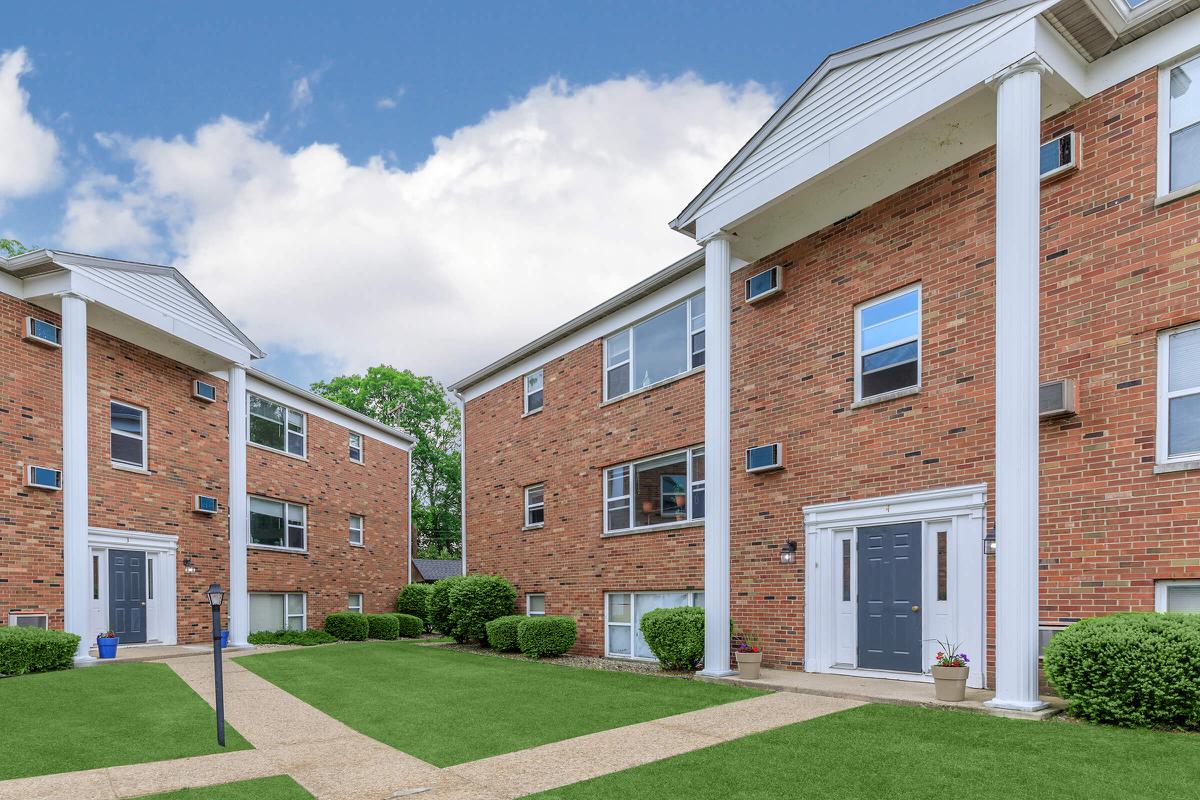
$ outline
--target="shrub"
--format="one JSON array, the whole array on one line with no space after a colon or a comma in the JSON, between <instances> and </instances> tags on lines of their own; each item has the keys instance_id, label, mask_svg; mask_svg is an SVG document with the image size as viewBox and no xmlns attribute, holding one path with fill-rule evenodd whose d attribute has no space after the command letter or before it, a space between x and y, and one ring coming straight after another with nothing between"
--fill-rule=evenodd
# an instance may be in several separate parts
<instances>
[{"instance_id":1,"label":"shrub","mask_svg":"<svg viewBox=\"0 0 1200 800\"><path fill-rule=\"evenodd\" d=\"M428 617L428 599L433 585L424 583L413 583L404 587L397 596L396 608L397 612L413 616L421 619L423 623Z\"/></svg>"},{"instance_id":2,"label":"shrub","mask_svg":"<svg viewBox=\"0 0 1200 800\"><path fill-rule=\"evenodd\" d=\"M486 623L500 617L513 614L515 608L516 590L505 578L488 575L472 575L461 578L452 584L449 592L451 633L458 642L473 641L486 642Z\"/></svg>"},{"instance_id":3,"label":"shrub","mask_svg":"<svg viewBox=\"0 0 1200 800\"><path fill-rule=\"evenodd\" d=\"M338 639L322 629L311 628L302 631L286 629L277 631L261 631L249 635L248 640L251 644L259 645L272 644L309 646L332 643Z\"/></svg>"},{"instance_id":4,"label":"shrub","mask_svg":"<svg viewBox=\"0 0 1200 800\"><path fill-rule=\"evenodd\" d=\"M1068 703L1070 712L1089 721L1141 727L1160 726L1200 729L1200 614L1139 613L1093 618L1077 622L1052 637L1045 650L1044 669L1049 682Z\"/></svg>"},{"instance_id":5,"label":"shrub","mask_svg":"<svg viewBox=\"0 0 1200 800\"><path fill-rule=\"evenodd\" d=\"M454 584L464 579L462 576L453 576L439 580L432 584L427 599L427 612L424 618L434 631L450 636L453 632L453 627L450 618L450 590Z\"/></svg>"},{"instance_id":6,"label":"shrub","mask_svg":"<svg viewBox=\"0 0 1200 800\"><path fill-rule=\"evenodd\" d=\"M677 670L694 670L704 658L704 610L697 607L656 608L641 617L640 630L648 645L664 669Z\"/></svg>"},{"instance_id":7,"label":"shrub","mask_svg":"<svg viewBox=\"0 0 1200 800\"><path fill-rule=\"evenodd\" d=\"M577 626L574 618L565 616L541 616L537 617L525 617L518 623L517 630L518 645L522 653L531 658L538 658L544 656L557 656L566 653L575 643L577 636Z\"/></svg>"},{"instance_id":8,"label":"shrub","mask_svg":"<svg viewBox=\"0 0 1200 800\"><path fill-rule=\"evenodd\" d=\"M396 618L398 626L398 636L405 638L418 638L424 633L425 629L423 620L417 616L403 613L397 613L393 615Z\"/></svg>"},{"instance_id":9,"label":"shrub","mask_svg":"<svg viewBox=\"0 0 1200 800\"><path fill-rule=\"evenodd\" d=\"M62 631L25 627L0 627L0 674L13 676L31 673L68 669L73 666L73 659L80 640L80 636Z\"/></svg>"},{"instance_id":10,"label":"shrub","mask_svg":"<svg viewBox=\"0 0 1200 800\"><path fill-rule=\"evenodd\" d=\"M515 651L519 649L518 640L518 624L528 618L522 615L506 615L493 620L486 623L486 634L488 644L493 648L500 651Z\"/></svg>"},{"instance_id":11,"label":"shrub","mask_svg":"<svg viewBox=\"0 0 1200 800\"><path fill-rule=\"evenodd\" d=\"M368 635L370 639L387 640L394 640L399 638L399 621L394 613L365 614L368 622Z\"/></svg>"},{"instance_id":12,"label":"shrub","mask_svg":"<svg viewBox=\"0 0 1200 800\"><path fill-rule=\"evenodd\" d=\"M362 641L367 639L370 632L370 626L367 616L356 612L336 612L327 615L323 626L325 631L337 639L351 641Z\"/></svg>"}]
</instances>

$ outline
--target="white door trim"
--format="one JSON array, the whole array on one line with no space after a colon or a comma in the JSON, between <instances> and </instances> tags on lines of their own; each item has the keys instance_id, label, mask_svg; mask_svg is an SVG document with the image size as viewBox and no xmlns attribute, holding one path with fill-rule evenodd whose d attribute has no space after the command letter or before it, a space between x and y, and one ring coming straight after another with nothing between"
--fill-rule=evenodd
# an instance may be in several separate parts
<instances>
[{"instance_id":1,"label":"white door trim","mask_svg":"<svg viewBox=\"0 0 1200 800\"><path fill-rule=\"evenodd\" d=\"M923 536L923 573L925 660L928 664L937 645L933 640L949 638L960 642L973 661L968 686L983 688L987 672L984 538L987 493L986 485L978 484L875 498L809 506L804 509L806 539L805 640L805 671L930 680L928 676L848 669L839 660L838 623L841 599L842 552L837 548L846 534L861 526L907 522L923 522L925 532L947 531L947 601L937 602L936 539L931 535ZM854 581L856 569L852 566L851 574Z\"/></svg>"},{"instance_id":2,"label":"white door trim","mask_svg":"<svg viewBox=\"0 0 1200 800\"><path fill-rule=\"evenodd\" d=\"M90 640L108 627L108 589L107 550L114 549L141 551L153 558L155 596L147 608L147 641L169 645L177 644L177 613L176 558L179 537L171 535L102 528L88 528L88 544L91 555L100 557L100 590L98 599L94 599L91 588L92 572L89 563L88 582Z\"/></svg>"}]
</instances>

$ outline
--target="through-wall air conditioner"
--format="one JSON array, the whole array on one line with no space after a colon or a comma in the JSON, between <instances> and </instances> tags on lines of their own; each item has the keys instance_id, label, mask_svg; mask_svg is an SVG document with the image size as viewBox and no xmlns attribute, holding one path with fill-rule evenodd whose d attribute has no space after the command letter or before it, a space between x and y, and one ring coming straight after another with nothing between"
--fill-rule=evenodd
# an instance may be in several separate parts
<instances>
[{"instance_id":1,"label":"through-wall air conditioner","mask_svg":"<svg viewBox=\"0 0 1200 800\"><path fill-rule=\"evenodd\" d=\"M31 316L26 318L25 325L25 340L47 347L61 348L61 329L52 323Z\"/></svg>"},{"instance_id":2,"label":"through-wall air conditioner","mask_svg":"<svg viewBox=\"0 0 1200 800\"><path fill-rule=\"evenodd\" d=\"M782 289L782 269L777 265L758 273L745 280L745 296L747 302L754 303L779 293Z\"/></svg>"},{"instance_id":3,"label":"through-wall air conditioner","mask_svg":"<svg viewBox=\"0 0 1200 800\"><path fill-rule=\"evenodd\" d=\"M194 510L197 512L207 514L215 514L218 509L218 502L216 497L201 495L196 495Z\"/></svg>"},{"instance_id":4,"label":"through-wall air conditioner","mask_svg":"<svg viewBox=\"0 0 1200 800\"><path fill-rule=\"evenodd\" d=\"M196 379L193 384L193 397L205 402L214 402L216 398L216 385L211 383Z\"/></svg>"},{"instance_id":5,"label":"through-wall air conditioner","mask_svg":"<svg viewBox=\"0 0 1200 800\"><path fill-rule=\"evenodd\" d=\"M1075 414L1077 403L1075 382L1071 379L1063 379L1040 384L1039 389L1039 418L1044 419Z\"/></svg>"},{"instance_id":6,"label":"through-wall air conditioner","mask_svg":"<svg viewBox=\"0 0 1200 800\"><path fill-rule=\"evenodd\" d=\"M746 471L750 473L765 472L782 468L782 447L780 442L748 448L746 452Z\"/></svg>"},{"instance_id":7,"label":"through-wall air conditioner","mask_svg":"<svg viewBox=\"0 0 1200 800\"><path fill-rule=\"evenodd\" d=\"M1040 176L1042 181L1078 167L1079 162L1079 137L1074 131L1063 134L1042 144L1039 151L1040 161Z\"/></svg>"},{"instance_id":8,"label":"through-wall air conditioner","mask_svg":"<svg viewBox=\"0 0 1200 800\"><path fill-rule=\"evenodd\" d=\"M53 468L32 465L28 465L26 471L26 485L35 488L54 490L61 490L62 486L61 479L61 471Z\"/></svg>"}]
</instances>

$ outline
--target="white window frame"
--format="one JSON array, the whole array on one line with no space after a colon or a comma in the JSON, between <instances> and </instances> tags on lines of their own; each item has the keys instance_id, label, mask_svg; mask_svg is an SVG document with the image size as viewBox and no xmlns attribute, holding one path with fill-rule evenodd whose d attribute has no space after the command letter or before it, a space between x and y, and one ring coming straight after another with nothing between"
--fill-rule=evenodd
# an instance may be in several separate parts
<instances>
[{"instance_id":1,"label":"white window frame","mask_svg":"<svg viewBox=\"0 0 1200 800\"><path fill-rule=\"evenodd\" d=\"M703 608L703 601L697 606L697 595L704 595L704 590L687 589L683 590L638 591L621 591L605 592L603 596L604 610L604 649L605 657L610 658L647 662L652 662L656 659L636 655L637 618L635 597L641 595L670 594L688 594L688 607L698 607ZM629 627L630 631L630 650L629 654L611 652L609 632L611 626ZM630 620L628 623L620 622L610 622L610 597L616 595L629 595Z\"/></svg>"},{"instance_id":2,"label":"white window frame","mask_svg":"<svg viewBox=\"0 0 1200 800\"><path fill-rule=\"evenodd\" d=\"M540 412L544 408L545 400L545 385L544 368L539 368L523 375L523 415L528 415ZM530 408L530 398L540 390L542 393L542 404L535 408ZM538 376L540 387L530 392L529 382L534 376Z\"/></svg>"},{"instance_id":3,"label":"white window frame","mask_svg":"<svg viewBox=\"0 0 1200 800\"><path fill-rule=\"evenodd\" d=\"M1194 50L1187 55L1174 59L1161 67L1159 71L1158 92L1158 131L1157 154L1157 192L1159 200L1187 195L1200 190L1200 182L1172 189L1170 185L1170 138L1172 133L1200 124L1199 120L1178 128L1172 128L1170 117L1170 74L1173 69L1196 59L1200 59L1200 51Z\"/></svg>"},{"instance_id":4,"label":"white window frame","mask_svg":"<svg viewBox=\"0 0 1200 800\"><path fill-rule=\"evenodd\" d=\"M365 547L365 517L358 514L349 514L349 545L360 547ZM355 533L358 533L358 540L355 542Z\"/></svg>"},{"instance_id":5,"label":"white window frame","mask_svg":"<svg viewBox=\"0 0 1200 800\"><path fill-rule=\"evenodd\" d=\"M694 357L699 353L706 353L706 346L697 351L692 350L696 335L706 332L706 316L704 312L704 292L700 291L655 312L621 329L611 332L603 337L603 402L614 401L641 392L650 390L704 368L704 364L693 366ZM688 366L683 371L656 381L643 387L636 387L637 366L632 338L634 328L673 311L683 306L687 324L685 342ZM623 394L610 396L608 384L610 370L628 364L630 390ZM609 364L609 341L622 336L626 339L627 356L624 360ZM697 324L698 316L703 322Z\"/></svg>"},{"instance_id":6,"label":"white window frame","mask_svg":"<svg viewBox=\"0 0 1200 800\"><path fill-rule=\"evenodd\" d=\"M283 606L284 613L281 627L273 630L288 630L288 620L294 617L299 617L301 622L300 631L307 630L307 594L302 592L247 592L248 596L260 595L265 596L280 596L284 597ZM290 598L299 597L301 602L301 610L299 614L290 612L289 607Z\"/></svg>"},{"instance_id":7,"label":"white window frame","mask_svg":"<svg viewBox=\"0 0 1200 800\"><path fill-rule=\"evenodd\" d=\"M545 593L526 593L525 598L526 616L545 616ZM540 597L542 600L542 612L535 612L531 610L530 603L530 598Z\"/></svg>"},{"instance_id":8,"label":"white window frame","mask_svg":"<svg viewBox=\"0 0 1200 800\"><path fill-rule=\"evenodd\" d=\"M1155 612L1168 613L1168 587L1177 586L1191 587L1200 586L1200 580L1194 579L1177 579L1175 580L1157 580L1155 583Z\"/></svg>"},{"instance_id":9,"label":"white window frame","mask_svg":"<svg viewBox=\"0 0 1200 800\"><path fill-rule=\"evenodd\" d=\"M923 296L922 284L915 283L860 303L854 307L854 403L879 401L891 397L920 392L922 385L923 369ZM917 331L915 337L906 337L863 351L861 347L862 319L862 312L877 305L907 294L915 291L917 295ZM917 342L917 381L914 385L866 397L862 396L862 360L866 356L912 342Z\"/></svg>"},{"instance_id":10,"label":"white window frame","mask_svg":"<svg viewBox=\"0 0 1200 800\"><path fill-rule=\"evenodd\" d=\"M32 343L51 348L58 349L62 348L61 342L62 334L60 326L39 317L27 316L25 319L25 334L23 338ZM34 330L34 324L35 322L50 326L57 332L56 337L59 341L51 341L42 337L35 335Z\"/></svg>"},{"instance_id":11,"label":"white window frame","mask_svg":"<svg viewBox=\"0 0 1200 800\"><path fill-rule=\"evenodd\" d=\"M302 515L302 530L304 542L303 546L299 548L284 546L269 545L256 543L251 539L250 518L250 503L247 502L246 520L247 546L251 548L298 553L307 553L307 505L301 504L264 496L250 494L247 499L256 499L267 502L283 505L284 541L288 541L289 515L289 507L296 507L301 509Z\"/></svg>"},{"instance_id":12,"label":"white window frame","mask_svg":"<svg viewBox=\"0 0 1200 800\"><path fill-rule=\"evenodd\" d=\"M348 435L348 458L352 463L365 464L365 454L364 447L365 439L362 434L351 431ZM356 448L358 452L358 458L355 458L353 453ZM357 439L357 445L354 444Z\"/></svg>"},{"instance_id":13,"label":"white window frame","mask_svg":"<svg viewBox=\"0 0 1200 800\"><path fill-rule=\"evenodd\" d=\"M764 270L758 272L746 279L745 284L745 301L752 304L757 303L781 292L782 290L782 269L780 265L776 265ZM755 295L751 295L751 281L765 274L773 274L774 278L774 287Z\"/></svg>"},{"instance_id":14,"label":"white window frame","mask_svg":"<svg viewBox=\"0 0 1200 800\"><path fill-rule=\"evenodd\" d=\"M248 392L246 426L247 443L252 446L279 453L296 458L307 459L307 414L304 412L257 393ZM284 409L284 419L283 424L284 432L283 449L251 440L251 416L258 416L263 419L269 419L252 413L250 398L256 398L261 401ZM289 422L292 413L300 417L300 429L299 434L302 444L302 453L292 453L288 448L289 436ZM269 422L276 423L275 419Z\"/></svg>"},{"instance_id":15,"label":"white window frame","mask_svg":"<svg viewBox=\"0 0 1200 800\"><path fill-rule=\"evenodd\" d=\"M695 505L694 499L696 491L705 489L705 479L696 480L694 474L694 459L699 455L704 455L705 449L704 444L691 447L657 454L632 461L608 466L602 472L602 495L604 499L603 514L603 531L605 535L619 535L687 526L702 522L704 518L693 516ZM634 485L637 465L647 462L681 454L685 455L688 514L685 520L636 526L637 512ZM625 528L609 528L609 506L612 501L628 500L631 525ZM627 494L611 497L607 496L611 471L620 469L628 469ZM707 462L704 467L707 473Z\"/></svg>"},{"instance_id":16,"label":"white window frame","mask_svg":"<svg viewBox=\"0 0 1200 800\"><path fill-rule=\"evenodd\" d=\"M350 592L348 595L348 611L356 613L363 614L364 602L364 594L361 592ZM355 598L357 598L357 606L355 603Z\"/></svg>"},{"instance_id":17,"label":"white window frame","mask_svg":"<svg viewBox=\"0 0 1200 800\"><path fill-rule=\"evenodd\" d=\"M110 399L110 465L117 469L131 470L143 472L148 470L148 409L120 400ZM113 405L119 405L140 412L141 418L141 435L134 435L124 431L117 431L112 423ZM118 460L113 456L112 447L112 436L121 436L128 439L141 440L141 463L137 464Z\"/></svg>"},{"instance_id":18,"label":"white window frame","mask_svg":"<svg viewBox=\"0 0 1200 800\"><path fill-rule=\"evenodd\" d=\"M545 487L543 483L537 483L524 488L524 528L529 529L544 528L545 512ZM543 515L543 521L539 523L535 523L531 521L531 511L541 508ZM540 488L542 492L542 501L538 503L531 502L531 493Z\"/></svg>"},{"instance_id":19,"label":"white window frame","mask_svg":"<svg viewBox=\"0 0 1200 800\"><path fill-rule=\"evenodd\" d=\"M1168 382L1169 376L1170 336L1200 328L1200 321L1160 331L1158 335L1157 402L1156 442L1157 462L1161 464L1200 461L1200 452L1186 453L1173 456L1169 455L1169 403L1171 399L1200 394L1200 387L1170 392Z\"/></svg>"},{"instance_id":20,"label":"white window frame","mask_svg":"<svg viewBox=\"0 0 1200 800\"><path fill-rule=\"evenodd\" d=\"M34 617L41 618L43 624L40 626L33 626L32 627L39 627L42 629L48 629L48 614L40 612L10 612L8 616L8 627L18 627L17 619L22 618L27 618ZM31 626L24 626L22 627L31 627Z\"/></svg>"}]
</instances>

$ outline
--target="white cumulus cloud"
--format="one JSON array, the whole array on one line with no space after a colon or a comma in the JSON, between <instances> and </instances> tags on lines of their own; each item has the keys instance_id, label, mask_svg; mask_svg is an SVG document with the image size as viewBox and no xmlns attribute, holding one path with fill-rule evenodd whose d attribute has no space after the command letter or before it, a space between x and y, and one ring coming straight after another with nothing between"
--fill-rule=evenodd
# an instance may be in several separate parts
<instances>
[{"instance_id":1,"label":"white cumulus cloud","mask_svg":"<svg viewBox=\"0 0 1200 800\"><path fill-rule=\"evenodd\" d=\"M31 114L28 105L29 95L20 85L20 77L30 71L31 66L25 50L21 49L0 53L0 204L7 198L26 196L50 188L59 179L59 142L52 131L38 124Z\"/></svg>"},{"instance_id":2,"label":"white cumulus cloud","mask_svg":"<svg viewBox=\"0 0 1200 800\"><path fill-rule=\"evenodd\" d=\"M349 370L384 361L448 380L462 376L689 252L695 245L665 224L758 127L774 108L774 100L762 86L713 84L689 75L661 82L635 76L581 87L550 81L476 123L435 140L432 155L410 171L391 166L381 157L354 164L333 144L313 144L291 152L270 141L256 124L226 117L205 125L189 138L110 140L133 166L131 179L91 175L72 190L62 237L70 248L144 258L170 259L262 346L317 354Z\"/></svg>"}]
</instances>

